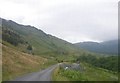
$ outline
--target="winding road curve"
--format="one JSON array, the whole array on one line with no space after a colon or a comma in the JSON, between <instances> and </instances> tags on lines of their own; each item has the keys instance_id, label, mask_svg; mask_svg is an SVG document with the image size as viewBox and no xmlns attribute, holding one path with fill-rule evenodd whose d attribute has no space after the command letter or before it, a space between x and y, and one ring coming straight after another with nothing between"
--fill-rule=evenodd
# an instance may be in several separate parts
<instances>
[{"instance_id":1,"label":"winding road curve","mask_svg":"<svg viewBox=\"0 0 120 83\"><path fill-rule=\"evenodd\" d=\"M37 72L28 74L24 76L20 77L19 77L12 81L51 81L51 78L53 70L60 64L55 64L57 65L54 65L44 70Z\"/></svg>"}]
</instances>

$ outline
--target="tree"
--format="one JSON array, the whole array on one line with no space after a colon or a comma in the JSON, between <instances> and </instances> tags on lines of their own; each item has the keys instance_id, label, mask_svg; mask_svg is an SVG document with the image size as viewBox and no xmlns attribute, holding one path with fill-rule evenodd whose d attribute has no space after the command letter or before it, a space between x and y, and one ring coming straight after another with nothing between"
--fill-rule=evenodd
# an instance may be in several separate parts
<instances>
[{"instance_id":1,"label":"tree","mask_svg":"<svg viewBox=\"0 0 120 83\"><path fill-rule=\"evenodd\" d=\"M28 45L27 50L33 51L32 50L32 46L30 45Z\"/></svg>"},{"instance_id":2,"label":"tree","mask_svg":"<svg viewBox=\"0 0 120 83\"><path fill-rule=\"evenodd\" d=\"M82 55L84 56L79 56L79 58L77 58L77 61L85 62L90 64L94 66L103 68L114 71L118 71L120 68L118 65L118 56L114 56L102 57L96 58L98 57L94 56L90 55L86 56ZM118 68L119 68L119 69L118 70Z\"/></svg>"},{"instance_id":3,"label":"tree","mask_svg":"<svg viewBox=\"0 0 120 83\"><path fill-rule=\"evenodd\" d=\"M16 32L12 30L8 29L2 28L2 38L5 42L6 41L11 44L15 46L17 46L20 42L21 44L24 43L24 41L20 35Z\"/></svg>"}]
</instances>

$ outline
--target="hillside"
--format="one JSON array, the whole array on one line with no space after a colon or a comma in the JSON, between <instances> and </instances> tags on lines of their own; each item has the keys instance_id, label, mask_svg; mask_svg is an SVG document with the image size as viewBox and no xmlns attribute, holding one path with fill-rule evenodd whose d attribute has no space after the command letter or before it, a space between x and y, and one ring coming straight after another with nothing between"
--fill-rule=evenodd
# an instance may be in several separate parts
<instances>
[{"instance_id":1,"label":"hillside","mask_svg":"<svg viewBox=\"0 0 120 83\"><path fill-rule=\"evenodd\" d=\"M51 35L47 34L41 30L36 28L32 26L26 25L21 25L14 22L10 20L8 20L2 19L2 28L4 31L4 29L9 31L10 30L16 34L20 35L21 38L18 38L20 37L17 38L22 40L18 40L20 43L25 42L29 44L33 47L33 51L32 49L33 54L38 55L52 55L50 56L59 55L67 55L71 54L75 55L77 53L75 52L80 53L84 51L76 47L70 43L66 41L63 40ZM13 40L17 40L18 39L13 39ZM21 50L24 51L26 50ZM15 38L14 36L13 38ZM22 41L23 40L25 41Z\"/></svg>"},{"instance_id":2,"label":"hillside","mask_svg":"<svg viewBox=\"0 0 120 83\"><path fill-rule=\"evenodd\" d=\"M49 64L51 65L55 63L55 62L49 60L45 58L38 56L33 56L30 54L24 53L10 47L3 45L2 46L2 66L3 64L2 69L2 80L12 80L12 79L24 74L37 71L42 69L49 65Z\"/></svg>"},{"instance_id":3,"label":"hillside","mask_svg":"<svg viewBox=\"0 0 120 83\"><path fill-rule=\"evenodd\" d=\"M118 40L109 40L111 41L100 42L102 43L94 42L86 42L76 43L75 45L86 50L88 50L94 52L106 54L116 54L117 56L118 52Z\"/></svg>"}]
</instances>

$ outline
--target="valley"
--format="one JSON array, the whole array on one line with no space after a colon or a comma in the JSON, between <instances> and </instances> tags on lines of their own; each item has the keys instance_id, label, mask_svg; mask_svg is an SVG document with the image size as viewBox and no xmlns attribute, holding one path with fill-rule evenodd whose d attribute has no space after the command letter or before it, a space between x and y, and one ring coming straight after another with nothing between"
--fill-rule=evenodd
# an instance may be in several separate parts
<instances>
[{"instance_id":1,"label":"valley","mask_svg":"<svg viewBox=\"0 0 120 83\"><path fill-rule=\"evenodd\" d=\"M34 27L35 26L25 25L19 24L11 20L6 20L1 18L2 20L2 27L0 27L2 31L1 36L2 34L2 42L0 42L2 45L2 81L7 81L17 79L15 80L19 80L19 76L20 77L27 75L28 75L28 77L24 77L27 78L31 77L32 78L28 80L30 80L35 77L34 81L37 81L39 77L37 76L41 76L40 80L42 78L41 72L47 71L49 72L49 78L53 78L48 80L52 81L50 80L57 81L106 81L117 81L118 79L118 58L119 57L110 55L110 58L108 55L110 54L104 54L96 53L89 51L88 51L73 44L64 40L58 38L49 34L47 34L41 30ZM52 66L56 64L60 64L56 67L51 69L51 65ZM34 72L38 72L39 70L39 74L34 74ZM61 67L62 64L66 65L64 66L66 67ZM32 73L32 76L29 76L29 74ZM76 66L77 68L79 70L76 70ZM70 65L71 67L68 66ZM75 65L80 65L78 66ZM75 71L74 69L75 66Z\"/></svg>"}]
</instances>

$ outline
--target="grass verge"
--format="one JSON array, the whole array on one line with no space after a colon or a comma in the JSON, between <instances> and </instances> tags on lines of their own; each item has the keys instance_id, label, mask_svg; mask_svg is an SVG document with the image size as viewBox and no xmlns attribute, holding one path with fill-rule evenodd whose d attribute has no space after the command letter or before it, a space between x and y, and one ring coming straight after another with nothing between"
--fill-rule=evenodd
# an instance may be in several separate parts
<instances>
[{"instance_id":1,"label":"grass verge","mask_svg":"<svg viewBox=\"0 0 120 83\"><path fill-rule=\"evenodd\" d=\"M116 73L100 68L94 67L86 63L81 63L81 67L85 67L83 69L83 71L70 70L68 69L66 70L62 68L59 68L55 69L54 73L53 74L53 80L56 81L117 81L118 79L118 75Z\"/></svg>"}]
</instances>

